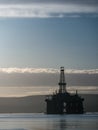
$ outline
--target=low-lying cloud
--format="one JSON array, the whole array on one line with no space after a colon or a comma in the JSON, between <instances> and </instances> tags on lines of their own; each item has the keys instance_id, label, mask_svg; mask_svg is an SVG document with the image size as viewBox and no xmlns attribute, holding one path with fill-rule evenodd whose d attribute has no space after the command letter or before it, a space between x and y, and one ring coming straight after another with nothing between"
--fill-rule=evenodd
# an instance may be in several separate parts
<instances>
[{"instance_id":1,"label":"low-lying cloud","mask_svg":"<svg viewBox=\"0 0 98 130\"><path fill-rule=\"evenodd\" d=\"M5 3L1 2L0 7L0 17L7 17L5 18L15 17L22 18L20 17L29 18L49 18L56 17L60 18L65 17L79 17L83 15L83 14L87 16L93 16L97 17L98 15L98 5L96 0L96 4L95 5L95 1L89 2L82 2L78 1L72 2L74 1L67 2L69 1L63 1L59 2L58 0L55 1L49 1L51 2L45 1L41 1L43 2L37 1L39 2L31 1L27 1L29 2L23 1L25 2L20 1L19 3L19 1L15 2L17 1L11 2L11 0L8 4L7 0Z\"/></svg>"},{"instance_id":2,"label":"low-lying cloud","mask_svg":"<svg viewBox=\"0 0 98 130\"><path fill-rule=\"evenodd\" d=\"M14 73L57 73L61 70L58 69L50 68L0 68L0 73L9 73L7 74ZM69 69L65 69L65 73L68 74L98 74L98 69L83 70Z\"/></svg>"},{"instance_id":3,"label":"low-lying cloud","mask_svg":"<svg viewBox=\"0 0 98 130\"><path fill-rule=\"evenodd\" d=\"M59 81L60 71L59 69L47 68L0 68L0 86L8 86L12 87L17 86L37 86L35 87L42 86L57 86L57 85ZM65 69L65 75L66 81L68 86L98 86L98 69L86 70L81 70L69 69Z\"/></svg>"},{"instance_id":4,"label":"low-lying cloud","mask_svg":"<svg viewBox=\"0 0 98 130\"><path fill-rule=\"evenodd\" d=\"M54 94L52 93L58 91L58 86L52 87L53 86L42 87L44 86L38 87L33 87L27 86L29 87L5 87L7 88L3 87L0 87L0 97L21 97L35 95L49 95ZM71 87L67 86L67 91L73 94L74 93L76 93L76 89L77 90L79 94L98 94L98 87L94 86L73 86Z\"/></svg>"},{"instance_id":5,"label":"low-lying cloud","mask_svg":"<svg viewBox=\"0 0 98 130\"><path fill-rule=\"evenodd\" d=\"M60 76L60 71L59 69L47 68L0 68L0 97L19 97L33 95L43 95L50 94L54 91L59 88L58 84ZM98 94L98 69L84 70L69 69L65 69L65 77L67 85L67 90L70 92L75 93L75 92L77 89L79 93L94 94Z\"/></svg>"},{"instance_id":6,"label":"low-lying cloud","mask_svg":"<svg viewBox=\"0 0 98 130\"><path fill-rule=\"evenodd\" d=\"M10 73L8 74L13 73L55 73L59 71L57 69L47 68L0 68L0 72L5 73Z\"/></svg>"}]
</instances>

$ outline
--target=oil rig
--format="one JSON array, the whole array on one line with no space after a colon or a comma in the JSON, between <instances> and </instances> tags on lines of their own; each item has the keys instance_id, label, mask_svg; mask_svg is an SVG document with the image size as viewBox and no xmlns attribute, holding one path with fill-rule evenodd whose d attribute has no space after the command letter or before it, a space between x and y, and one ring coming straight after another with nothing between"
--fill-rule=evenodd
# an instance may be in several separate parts
<instances>
[{"instance_id":1,"label":"oil rig","mask_svg":"<svg viewBox=\"0 0 98 130\"><path fill-rule=\"evenodd\" d=\"M47 96L45 100L46 102L46 113L49 114L83 114L84 112L83 103L84 99L79 96L77 92L77 90L75 94L71 94L68 92L67 92L66 88L65 75L64 71L64 67L61 67L60 70L60 82L58 83L59 87L59 88L58 92L57 90L52 94L54 95L48 96Z\"/></svg>"}]
</instances>

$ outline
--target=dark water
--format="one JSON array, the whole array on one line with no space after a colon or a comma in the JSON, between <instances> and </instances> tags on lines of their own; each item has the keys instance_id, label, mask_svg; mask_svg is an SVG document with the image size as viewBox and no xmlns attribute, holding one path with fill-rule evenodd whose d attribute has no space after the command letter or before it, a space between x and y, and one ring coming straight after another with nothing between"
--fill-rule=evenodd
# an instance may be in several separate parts
<instances>
[{"instance_id":1,"label":"dark water","mask_svg":"<svg viewBox=\"0 0 98 130\"><path fill-rule=\"evenodd\" d=\"M89 113L91 114L75 115L53 115L37 114L0 114L0 130L98 130L98 113L93 114Z\"/></svg>"}]
</instances>

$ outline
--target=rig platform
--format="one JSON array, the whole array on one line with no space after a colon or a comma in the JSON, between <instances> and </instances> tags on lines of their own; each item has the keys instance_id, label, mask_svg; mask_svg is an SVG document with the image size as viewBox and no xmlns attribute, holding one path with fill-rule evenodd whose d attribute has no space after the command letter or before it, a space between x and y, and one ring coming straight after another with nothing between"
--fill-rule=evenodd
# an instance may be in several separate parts
<instances>
[{"instance_id":1,"label":"rig platform","mask_svg":"<svg viewBox=\"0 0 98 130\"><path fill-rule=\"evenodd\" d=\"M57 91L50 96L47 96L45 100L46 102L46 107L47 105L46 112L48 114L83 114L84 112L83 103L84 99L79 96L77 92L77 90L75 94L71 94L67 92L66 87L65 76L64 71L64 67L61 67L60 70L60 82L58 83L59 87L59 91L57 93Z\"/></svg>"}]
</instances>

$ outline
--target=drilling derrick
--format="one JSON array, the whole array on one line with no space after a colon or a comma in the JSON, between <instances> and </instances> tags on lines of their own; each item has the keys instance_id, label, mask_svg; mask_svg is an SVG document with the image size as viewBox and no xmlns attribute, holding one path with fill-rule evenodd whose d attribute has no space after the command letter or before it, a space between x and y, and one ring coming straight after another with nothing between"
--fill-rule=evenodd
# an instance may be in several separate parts
<instances>
[{"instance_id":1,"label":"drilling derrick","mask_svg":"<svg viewBox=\"0 0 98 130\"><path fill-rule=\"evenodd\" d=\"M65 80L64 67L61 67L60 70L60 82L58 83L59 87L59 92L62 93L66 93L66 84Z\"/></svg>"}]
</instances>

